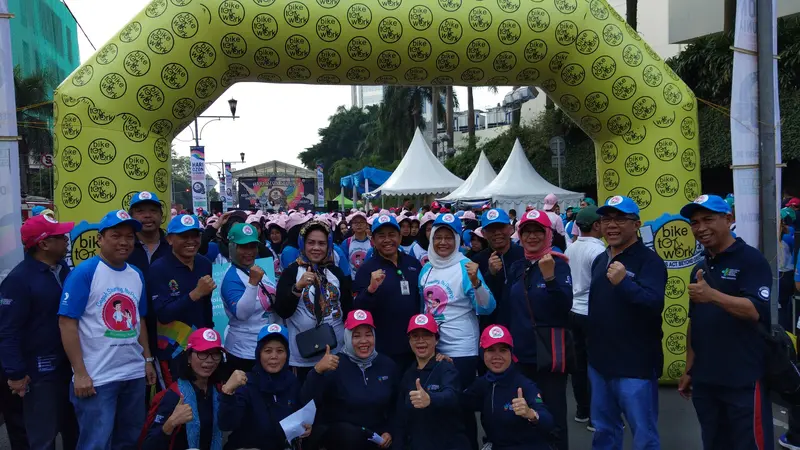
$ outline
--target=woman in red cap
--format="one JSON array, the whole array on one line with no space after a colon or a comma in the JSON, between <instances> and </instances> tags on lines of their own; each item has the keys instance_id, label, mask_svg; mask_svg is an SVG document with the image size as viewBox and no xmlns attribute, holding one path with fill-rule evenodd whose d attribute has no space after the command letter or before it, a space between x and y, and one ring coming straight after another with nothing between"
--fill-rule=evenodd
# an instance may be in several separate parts
<instances>
[{"instance_id":1,"label":"woman in red cap","mask_svg":"<svg viewBox=\"0 0 800 450\"><path fill-rule=\"evenodd\" d=\"M303 386L301 396L304 403L313 399L318 408L314 430L308 444L311 449L322 447L330 449L365 450L377 448L388 448L392 442L390 419L393 413L397 382L397 369L393 361L375 350L375 327L371 313L357 308L349 313L345 325L343 354L339 356L333 355L328 347L325 355L309 374Z\"/></svg>"},{"instance_id":2,"label":"woman in red cap","mask_svg":"<svg viewBox=\"0 0 800 450\"><path fill-rule=\"evenodd\" d=\"M553 442L558 450L568 450L566 387L571 336L568 329L573 296L570 270L566 256L552 250L553 232L548 214L534 209L525 213L519 223L520 242L524 250L525 259L515 262L508 271L509 282L503 297L509 308L504 310L511 317L497 317L500 322L508 325L517 342L518 367L524 375L536 383L554 419L556 428L553 433Z\"/></svg>"},{"instance_id":3,"label":"woman in red cap","mask_svg":"<svg viewBox=\"0 0 800 450\"><path fill-rule=\"evenodd\" d=\"M154 450L159 449L181 450L185 449L222 450L222 433L218 424L221 376L220 364L224 352L221 336L214 329L202 328L193 332L188 339L186 349L182 356L186 361L179 366L177 381L159 395L154 398L148 418L153 417L152 421L145 425L145 433L141 448Z\"/></svg>"},{"instance_id":4,"label":"woman in red cap","mask_svg":"<svg viewBox=\"0 0 800 450\"><path fill-rule=\"evenodd\" d=\"M553 428L553 417L546 408L537 386L520 372L513 362L513 340L510 332L502 325L489 325L483 332L480 339L483 361L488 371L464 391L463 397L465 405L472 410L481 412L481 423L493 450L550 450L548 434Z\"/></svg>"}]
</instances>

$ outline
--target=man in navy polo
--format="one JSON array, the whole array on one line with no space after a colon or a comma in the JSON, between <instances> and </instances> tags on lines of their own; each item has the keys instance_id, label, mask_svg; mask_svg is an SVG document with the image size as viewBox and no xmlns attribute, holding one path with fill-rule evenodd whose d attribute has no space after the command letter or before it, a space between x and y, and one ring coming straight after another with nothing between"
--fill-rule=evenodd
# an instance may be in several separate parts
<instances>
[{"instance_id":1,"label":"man in navy polo","mask_svg":"<svg viewBox=\"0 0 800 450\"><path fill-rule=\"evenodd\" d=\"M381 330L382 338L377 341L378 351L392 358L399 368L406 369L415 358L408 344L406 331L409 320L421 310L418 285L421 266L417 259L399 250L401 239L399 226L393 216L383 215L374 220L372 226L372 256L361 264L353 283L354 308L367 310L371 312L375 321L376 328Z\"/></svg>"},{"instance_id":2,"label":"man in navy polo","mask_svg":"<svg viewBox=\"0 0 800 450\"><path fill-rule=\"evenodd\" d=\"M178 215L168 223L167 236L172 252L154 262L148 275L147 284L152 306L158 323L156 328L159 344L155 355L159 362L166 386L176 381L177 369L176 364L177 358L185 348L185 340L181 342L175 340L175 335L188 337L190 331L202 328L213 328L213 317L211 295L216 286L212 278L212 264L208 259L198 254L201 237L200 219L191 215Z\"/></svg>"},{"instance_id":3,"label":"man in navy polo","mask_svg":"<svg viewBox=\"0 0 800 450\"><path fill-rule=\"evenodd\" d=\"M136 267L146 276L150 265L159 258L171 253L169 246L161 226L163 215L161 203L156 194L146 191L141 191L132 196L128 212L131 216L142 224L142 230L136 233L136 239L133 250L127 262Z\"/></svg>"},{"instance_id":4,"label":"man in navy polo","mask_svg":"<svg viewBox=\"0 0 800 450\"><path fill-rule=\"evenodd\" d=\"M20 228L25 252L25 259L10 272L0 285L0 363L8 380L8 388L23 400L24 424L31 449L56 449L56 436L61 432L64 449L74 449L77 442L78 427L69 397L71 375L70 364L62 346L57 314L63 285L70 270L64 260L67 250L68 234L73 228L74 223L59 223L49 215L41 214L27 220Z\"/></svg>"},{"instance_id":5,"label":"man in navy polo","mask_svg":"<svg viewBox=\"0 0 800 450\"><path fill-rule=\"evenodd\" d=\"M701 427L705 450L772 449L772 412L768 392L763 386L766 347L764 339L759 335L758 326L769 331L772 276L769 264L759 251L738 238L734 238L730 230L733 219L730 206L720 197L713 195L702 195L693 202L683 207L679 213L690 221L693 235L705 248L704 259L693 270L689 287L690 302L686 373L680 380L679 389L685 396L691 395Z\"/></svg>"},{"instance_id":6,"label":"man in navy polo","mask_svg":"<svg viewBox=\"0 0 800 450\"><path fill-rule=\"evenodd\" d=\"M659 450L660 446L658 430L658 379L663 371L662 318L667 273L664 261L639 240L638 231L641 226L638 205L629 197L613 196L595 212L600 216L601 231L609 247L593 261L588 301L588 344L589 376L591 388L591 418L596 430L591 447L595 450L610 450L623 448L623 414L631 427L634 449Z\"/></svg>"}]
</instances>

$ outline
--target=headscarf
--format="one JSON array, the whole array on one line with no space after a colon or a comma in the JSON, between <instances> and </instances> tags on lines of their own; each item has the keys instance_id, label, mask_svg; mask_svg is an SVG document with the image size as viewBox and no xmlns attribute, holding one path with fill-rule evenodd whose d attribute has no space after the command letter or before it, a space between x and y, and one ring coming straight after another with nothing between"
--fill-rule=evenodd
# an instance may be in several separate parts
<instances>
[{"instance_id":1,"label":"headscarf","mask_svg":"<svg viewBox=\"0 0 800 450\"><path fill-rule=\"evenodd\" d=\"M270 223L267 227L266 234L267 239L272 249L276 254L280 255L283 248L286 244L287 233L281 226L276 223ZM278 229L281 235L281 241L277 244L271 241L269 237L270 233L273 229Z\"/></svg>"},{"instance_id":2,"label":"headscarf","mask_svg":"<svg viewBox=\"0 0 800 450\"><path fill-rule=\"evenodd\" d=\"M370 367L379 354L374 347L371 354L365 358L358 357L352 342L353 330L345 329L344 332L344 347L343 351L345 355L363 371ZM373 335L376 339L375 329L371 327L373 332Z\"/></svg>"},{"instance_id":3,"label":"headscarf","mask_svg":"<svg viewBox=\"0 0 800 450\"><path fill-rule=\"evenodd\" d=\"M541 227L544 229L545 233L544 241L545 243L539 251L535 252L529 252L523 244L524 255L526 259L531 262L538 262L544 255L550 254L554 257L559 257L568 262L569 260L567 256L561 253L552 250L553 231L551 227L542 226L541 224L535 223L536 225ZM519 235L522 236L522 225L519 231ZM534 222L524 224L524 226L532 225Z\"/></svg>"},{"instance_id":4,"label":"headscarf","mask_svg":"<svg viewBox=\"0 0 800 450\"><path fill-rule=\"evenodd\" d=\"M460 263L461 260L468 259L459 250L461 243L461 237L449 227L445 225L435 225L432 229L430 242L428 246L428 260L434 269L445 269ZM447 230L454 235L455 241L455 245L453 251L449 256L443 257L437 254L434 247L434 238L437 231L443 228Z\"/></svg>"},{"instance_id":5,"label":"headscarf","mask_svg":"<svg viewBox=\"0 0 800 450\"><path fill-rule=\"evenodd\" d=\"M297 259L298 266L299 265L306 268L306 270L311 270L310 267L314 267L316 272L333 263L333 249L332 234L329 227L325 223L317 221L311 221L302 226L298 234L298 245L299 255ZM308 234L315 230L321 231L326 235L327 241L327 254L324 260L319 264L321 267L317 269L317 264L311 262L305 253L305 239Z\"/></svg>"},{"instance_id":6,"label":"headscarf","mask_svg":"<svg viewBox=\"0 0 800 450\"><path fill-rule=\"evenodd\" d=\"M261 392L274 395L284 392L296 381L296 377L291 370L289 366L289 346L287 341L282 336L275 334L270 334L257 343L255 355L255 363L252 372L252 376L248 376L248 385L252 381ZM285 346L287 355L285 364L277 374L269 374L263 367L260 362L260 354L264 345L271 340L278 340Z\"/></svg>"}]
</instances>

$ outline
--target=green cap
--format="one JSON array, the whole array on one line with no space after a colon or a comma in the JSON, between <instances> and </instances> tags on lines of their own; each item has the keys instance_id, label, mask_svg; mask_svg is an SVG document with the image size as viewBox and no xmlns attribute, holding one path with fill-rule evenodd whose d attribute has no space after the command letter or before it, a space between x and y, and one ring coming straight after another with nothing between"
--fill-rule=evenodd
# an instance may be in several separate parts
<instances>
[{"instance_id":1,"label":"green cap","mask_svg":"<svg viewBox=\"0 0 800 450\"><path fill-rule=\"evenodd\" d=\"M233 243L238 245L242 245L255 242L259 242L258 233L255 227L250 224L239 223L235 223L231 228L228 234L228 240Z\"/></svg>"},{"instance_id":2,"label":"green cap","mask_svg":"<svg viewBox=\"0 0 800 450\"><path fill-rule=\"evenodd\" d=\"M598 221L600 218L597 213L598 207L594 205L589 205L586 207L581 209L578 213L576 219L576 223L579 225L585 225L583 226L591 225Z\"/></svg>"}]
</instances>

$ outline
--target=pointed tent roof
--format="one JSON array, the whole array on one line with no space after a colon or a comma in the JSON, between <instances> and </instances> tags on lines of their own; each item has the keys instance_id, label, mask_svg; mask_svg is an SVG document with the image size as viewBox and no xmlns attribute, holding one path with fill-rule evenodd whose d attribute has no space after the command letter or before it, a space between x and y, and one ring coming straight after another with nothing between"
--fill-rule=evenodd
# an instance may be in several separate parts
<instances>
[{"instance_id":1,"label":"pointed tent roof","mask_svg":"<svg viewBox=\"0 0 800 450\"><path fill-rule=\"evenodd\" d=\"M482 198L491 198L496 201L501 200L516 200L520 202L541 203L546 195L553 193L557 195L560 201L571 202L578 202L584 194L566 190L553 185L538 174L527 158L518 138L504 166L494 180L476 195Z\"/></svg>"},{"instance_id":2,"label":"pointed tent roof","mask_svg":"<svg viewBox=\"0 0 800 450\"><path fill-rule=\"evenodd\" d=\"M478 198L477 194L494 180L497 175L495 171L488 160L483 151L481 151L478 162L469 177L455 190L441 200L446 201L466 200L471 199Z\"/></svg>"},{"instance_id":3,"label":"pointed tent roof","mask_svg":"<svg viewBox=\"0 0 800 450\"><path fill-rule=\"evenodd\" d=\"M449 172L444 166L433 154L424 139L421 132L417 129L410 145L401 162L386 182L373 192L388 196L397 195L446 194L451 192L461 185L463 180Z\"/></svg>"}]
</instances>

